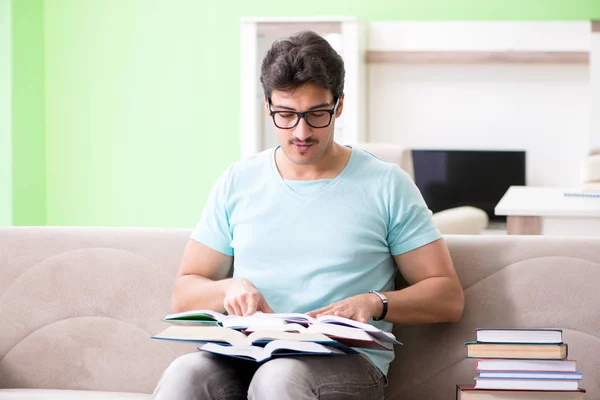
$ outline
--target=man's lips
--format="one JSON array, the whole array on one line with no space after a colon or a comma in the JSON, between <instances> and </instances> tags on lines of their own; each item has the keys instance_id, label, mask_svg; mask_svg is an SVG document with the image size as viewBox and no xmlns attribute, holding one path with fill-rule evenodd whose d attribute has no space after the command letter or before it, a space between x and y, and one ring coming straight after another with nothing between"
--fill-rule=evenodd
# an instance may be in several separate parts
<instances>
[{"instance_id":1,"label":"man's lips","mask_svg":"<svg viewBox=\"0 0 600 400\"><path fill-rule=\"evenodd\" d=\"M297 150L301 152L305 152L306 151L313 145L312 143L308 144L305 144L295 143L293 144L296 149Z\"/></svg>"}]
</instances>

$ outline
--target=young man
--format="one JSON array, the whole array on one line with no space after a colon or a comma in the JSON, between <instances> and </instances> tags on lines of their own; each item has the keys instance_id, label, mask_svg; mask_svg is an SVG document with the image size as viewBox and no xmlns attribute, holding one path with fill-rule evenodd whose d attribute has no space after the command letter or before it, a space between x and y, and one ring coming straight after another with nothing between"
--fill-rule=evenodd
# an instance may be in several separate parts
<instances>
[{"instance_id":1,"label":"young man","mask_svg":"<svg viewBox=\"0 0 600 400\"><path fill-rule=\"evenodd\" d=\"M257 312L305 312L313 316L333 314L371 323L389 332L394 324L420 324L459 320L465 301L447 247L431 219L431 214L410 177L397 166L383 161L363 151L334 142L334 125L344 108L344 68L342 59L323 38L312 32L304 32L274 43L263 61L261 75L265 96L265 109L273 121L280 146L234 164L223 173L214 187L185 251L173 292L172 305L174 312L196 309L211 309L245 316ZM155 391L154 399L365 399L383 399L388 367L394 352L362 351L359 355L278 358L259 365L197 351L179 358L165 372ZM411 286L402 290L393 290L396 267Z\"/></svg>"}]
</instances>

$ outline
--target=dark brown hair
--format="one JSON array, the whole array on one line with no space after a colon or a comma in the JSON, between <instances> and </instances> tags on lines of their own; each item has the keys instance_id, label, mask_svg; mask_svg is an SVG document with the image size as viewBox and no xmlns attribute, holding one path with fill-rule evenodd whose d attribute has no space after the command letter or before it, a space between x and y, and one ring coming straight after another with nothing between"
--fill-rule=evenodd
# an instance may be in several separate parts
<instances>
[{"instance_id":1,"label":"dark brown hair","mask_svg":"<svg viewBox=\"0 0 600 400\"><path fill-rule=\"evenodd\" d=\"M313 83L331 91L335 99L339 99L343 94L345 70L342 58L323 37L311 31L304 31L287 38L275 41L263 60L260 80L262 84L265 96L269 99L273 90L291 91L306 83Z\"/></svg>"}]
</instances>

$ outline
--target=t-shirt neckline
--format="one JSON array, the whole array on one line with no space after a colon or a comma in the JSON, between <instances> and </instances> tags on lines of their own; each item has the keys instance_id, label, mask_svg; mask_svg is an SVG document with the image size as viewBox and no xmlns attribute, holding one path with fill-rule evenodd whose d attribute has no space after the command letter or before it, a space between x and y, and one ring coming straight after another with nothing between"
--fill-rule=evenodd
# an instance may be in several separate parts
<instances>
[{"instance_id":1,"label":"t-shirt neckline","mask_svg":"<svg viewBox=\"0 0 600 400\"><path fill-rule=\"evenodd\" d=\"M306 195L302 195L293 190L285 181L278 171L275 159L276 151L281 146L276 146L271 150L270 159L271 171L275 179L284 190L287 193L294 198L303 202L307 202L316 199L337 185L352 168L354 164L356 149L350 146L348 146L352 151L349 159L346 165L340 173L334 178L330 179L330 181L316 192Z\"/></svg>"}]
</instances>

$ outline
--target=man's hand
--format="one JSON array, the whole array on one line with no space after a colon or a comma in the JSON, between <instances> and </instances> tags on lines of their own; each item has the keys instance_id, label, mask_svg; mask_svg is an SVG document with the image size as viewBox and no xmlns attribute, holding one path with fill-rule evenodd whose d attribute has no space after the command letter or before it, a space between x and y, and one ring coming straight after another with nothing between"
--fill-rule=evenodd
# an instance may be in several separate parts
<instances>
[{"instance_id":1,"label":"man's hand","mask_svg":"<svg viewBox=\"0 0 600 400\"><path fill-rule=\"evenodd\" d=\"M227 290L223 301L223 305L226 311L231 315L235 315L242 316L251 315L258 311L269 313L273 312L263 296L257 288L252 283L247 280L239 278L233 278L231 281Z\"/></svg>"},{"instance_id":2,"label":"man's hand","mask_svg":"<svg viewBox=\"0 0 600 400\"><path fill-rule=\"evenodd\" d=\"M383 304L380 298L374 294L359 294L331 304L328 306L306 313L315 319L322 315L333 315L351 319L365 323L373 317L379 317L383 311Z\"/></svg>"}]
</instances>

